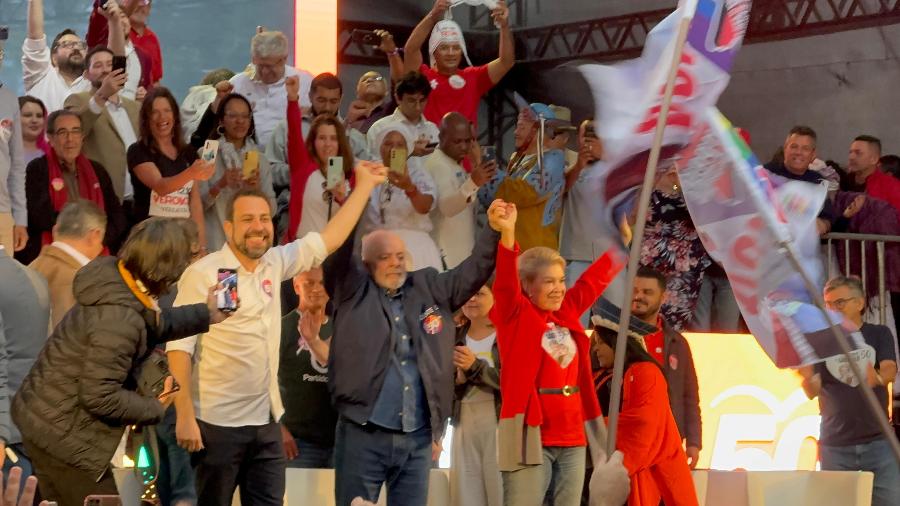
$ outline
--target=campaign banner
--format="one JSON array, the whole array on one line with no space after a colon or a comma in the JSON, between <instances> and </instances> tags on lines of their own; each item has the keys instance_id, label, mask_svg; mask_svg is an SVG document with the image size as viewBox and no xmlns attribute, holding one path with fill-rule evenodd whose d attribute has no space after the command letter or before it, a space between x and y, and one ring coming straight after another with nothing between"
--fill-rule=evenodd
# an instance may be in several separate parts
<instances>
[{"instance_id":1,"label":"campaign banner","mask_svg":"<svg viewBox=\"0 0 900 506\"><path fill-rule=\"evenodd\" d=\"M659 166L660 171L670 170L672 158L688 144L706 108L715 104L729 82L729 71L743 40L751 4L750 0L695 0L681 2L676 10L650 31L640 58L611 65L586 64L579 67L591 89L595 104L595 130L604 144L604 160L587 169L584 184L591 184L599 198L594 201L592 212L613 237L618 237L617 225L622 215L629 211L642 183L657 123L660 115L665 87L677 48L679 28L689 21L686 41L678 63L676 81L666 123Z\"/></svg>"},{"instance_id":2,"label":"campaign banner","mask_svg":"<svg viewBox=\"0 0 900 506\"><path fill-rule=\"evenodd\" d=\"M815 225L817 215L827 197L825 187L779 177L765 170L729 122L715 108L709 107L703 116L689 146L681 152L677 168L686 205L706 250L725 270L738 304L750 331L778 367L794 367L819 362L842 353L824 313L815 304L797 268L787 255L790 247L801 268L820 290L824 282L824 272L819 253L819 240ZM857 329L838 312L828 311L832 320L855 350L865 345Z\"/></svg>"}]
</instances>

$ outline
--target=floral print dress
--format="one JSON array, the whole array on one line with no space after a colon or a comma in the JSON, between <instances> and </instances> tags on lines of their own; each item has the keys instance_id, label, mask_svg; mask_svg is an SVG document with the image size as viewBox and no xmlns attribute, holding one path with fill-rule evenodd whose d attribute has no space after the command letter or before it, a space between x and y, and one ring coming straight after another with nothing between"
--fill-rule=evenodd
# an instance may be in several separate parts
<instances>
[{"instance_id":1,"label":"floral print dress","mask_svg":"<svg viewBox=\"0 0 900 506\"><path fill-rule=\"evenodd\" d=\"M650 211L646 225L641 251L641 264L652 268L664 274L668 278L667 287L661 312L666 321L676 330L681 331L687 323L691 321L697 301L704 272L711 265L711 260L700 240L681 194L667 194L657 190L651 194Z\"/></svg>"}]
</instances>

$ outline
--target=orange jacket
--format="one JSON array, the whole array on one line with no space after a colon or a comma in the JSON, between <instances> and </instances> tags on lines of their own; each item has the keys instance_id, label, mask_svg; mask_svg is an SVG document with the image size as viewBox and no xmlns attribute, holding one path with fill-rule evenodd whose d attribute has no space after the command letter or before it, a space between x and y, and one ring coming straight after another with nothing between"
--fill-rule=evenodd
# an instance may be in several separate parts
<instances>
[{"instance_id":1,"label":"orange jacket","mask_svg":"<svg viewBox=\"0 0 900 506\"><path fill-rule=\"evenodd\" d=\"M618 426L617 448L624 453L624 465L628 469L631 480L631 491L628 501L628 506L658 506L661 498L667 506L696 506L698 501L680 436L671 411L667 391L667 383L659 367L651 362L639 362L630 366L624 375L622 405Z\"/></svg>"}]
</instances>

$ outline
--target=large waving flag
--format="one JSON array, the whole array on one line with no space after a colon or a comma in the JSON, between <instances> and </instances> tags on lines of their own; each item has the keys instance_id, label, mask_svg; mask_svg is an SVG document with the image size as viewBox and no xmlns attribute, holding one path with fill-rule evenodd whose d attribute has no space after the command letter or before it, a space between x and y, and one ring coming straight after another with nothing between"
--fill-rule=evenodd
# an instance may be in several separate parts
<instances>
[{"instance_id":1,"label":"large waving flag","mask_svg":"<svg viewBox=\"0 0 900 506\"><path fill-rule=\"evenodd\" d=\"M793 367L818 362L842 352L822 311L814 304L799 272L787 256L786 245L790 244L796 259L808 277L821 286L823 279L815 220L826 197L826 187L777 177L765 170L727 120L715 108L710 107L705 112L688 148L682 151L678 171L685 200L694 223L709 254L723 266L750 331L778 367ZM838 313L830 312L832 321L841 323L837 329L846 336L853 348L861 348L864 343L858 331Z\"/></svg>"},{"instance_id":2,"label":"large waving flag","mask_svg":"<svg viewBox=\"0 0 900 506\"><path fill-rule=\"evenodd\" d=\"M669 160L688 144L705 109L714 104L729 82L729 71L743 39L750 7L750 0L683 0L675 11L658 24L648 35L641 57L613 65L583 65L579 68L590 86L596 104L595 129L604 144L604 163L594 165L586 175L587 183L593 185L599 198L594 203L594 214L615 238L619 235L615 228L620 216L630 208L641 185L661 108L665 85L677 48L677 33L682 23L689 22L687 40L680 59L672 102L669 110L659 167L666 168Z\"/></svg>"}]
</instances>

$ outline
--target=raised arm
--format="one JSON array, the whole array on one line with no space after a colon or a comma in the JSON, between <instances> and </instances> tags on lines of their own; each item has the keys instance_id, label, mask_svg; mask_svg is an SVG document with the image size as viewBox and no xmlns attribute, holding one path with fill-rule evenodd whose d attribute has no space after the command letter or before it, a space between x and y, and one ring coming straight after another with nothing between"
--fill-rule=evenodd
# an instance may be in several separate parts
<instances>
[{"instance_id":1,"label":"raised arm","mask_svg":"<svg viewBox=\"0 0 900 506\"><path fill-rule=\"evenodd\" d=\"M442 19L445 13L450 7L450 0L436 0L434 5L431 10L420 22L414 29L410 35L404 47L404 55L403 59L404 67L404 73L417 71L423 62L421 51L422 46L428 41L432 30L436 23Z\"/></svg>"},{"instance_id":2,"label":"raised arm","mask_svg":"<svg viewBox=\"0 0 900 506\"><path fill-rule=\"evenodd\" d=\"M574 311L574 314L582 314L592 306L623 267L626 259L623 253L613 246L590 266L567 292L563 302L563 309Z\"/></svg>"},{"instance_id":3,"label":"raised arm","mask_svg":"<svg viewBox=\"0 0 900 506\"><path fill-rule=\"evenodd\" d=\"M125 34L123 28L123 23L121 18L125 16L118 4L115 0L110 0L99 12L105 17L108 23L109 32L108 39L108 46L115 56L125 56Z\"/></svg>"},{"instance_id":4,"label":"raised arm","mask_svg":"<svg viewBox=\"0 0 900 506\"><path fill-rule=\"evenodd\" d=\"M475 247L471 255L459 265L453 269L437 275L434 285L436 297L448 301L451 310L455 312L479 290L487 281L495 270L498 256L498 240L505 234L509 234L514 229L516 216L515 207L500 200L495 200L488 212L489 226L484 227L475 243Z\"/></svg>"},{"instance_id":5,"label":"raised arm","mask_svg":"<svg viewBox=\"0 0 900 506\"><path fill-rule=\"evenodd\" d=\"M43 0L28 0L28 31L27 38L35 40L40 39L45 36Z\"/></svg>"},{"instance_id":6,"label":"raised arm","mask_svg":"<svg viewBox=\"0 0 900 506\"><path fill-rule=\"evenodd\" d=\"M299 170L307 165L311 159L311 155L307 150L303 136L302 127L302 115L299 103L300 80L297 76L286 77L285 84L288 99L287 110L287 144L288 162L290 166L291 172Z\"/></svg>"},{"instance_id":7,"label":"raised arm","mask_svg":"<svg viewBox=\"0 0 900 506\"><path fill-rule=\"evenodd\" d=\"M382 164L360 160L355 170L356 178L356 186L349 197L320 233L329 255L339 248L346 240L355 227L368 203L371 193L377 185L382 184L386 179L386 169Z\"/></svg>"},{"instance_id":8,"label":"raised arm","mask_svg":"<svg viewBox=\"0 0 900 506\"><path fill-rule=\"evenodd\" d=\"M397 46L392 34L386 30L380 29L374 31L381 39L379 49L387 55L390 71L390 82L387 88L389 97L393 95L392 84L402 78L405 72L404 61L400 54L400 50Z\"/></svg>"},{"instance_id":9,"label":"raised arm","mask_svg":"<svg viewBox=\"0 0 900 506\"><path fill-rule=\"evenodd\" d=\"M494 317L502 321L507 321L515 317L523 296L517 268L517 261L519 250L515 240L515 222L511 225L505 225L501 230L500 243L497 250L496 273L493 288L495 302L492 311ZM503 211L495 209L496 204L492 203L488 211L488 217L490 221L492 212L499 213ZM515 206L511 205L514 212Z\"/></svg>"},{"instance_id":10,"label":"raised arm","mask_svg":"<svg viewBox=\"0 0 900 506\"><path fill-rule=\"evenodd\" d=\"M515 62L515 45L512 32L509 26L509 10L506 4L505 0L499 0L497 7L493 10L492 15L494 21L500 28L499 57L488 64L488 73L492 83L497 84L512 68Z\"/></svg>"}]
</instances>

